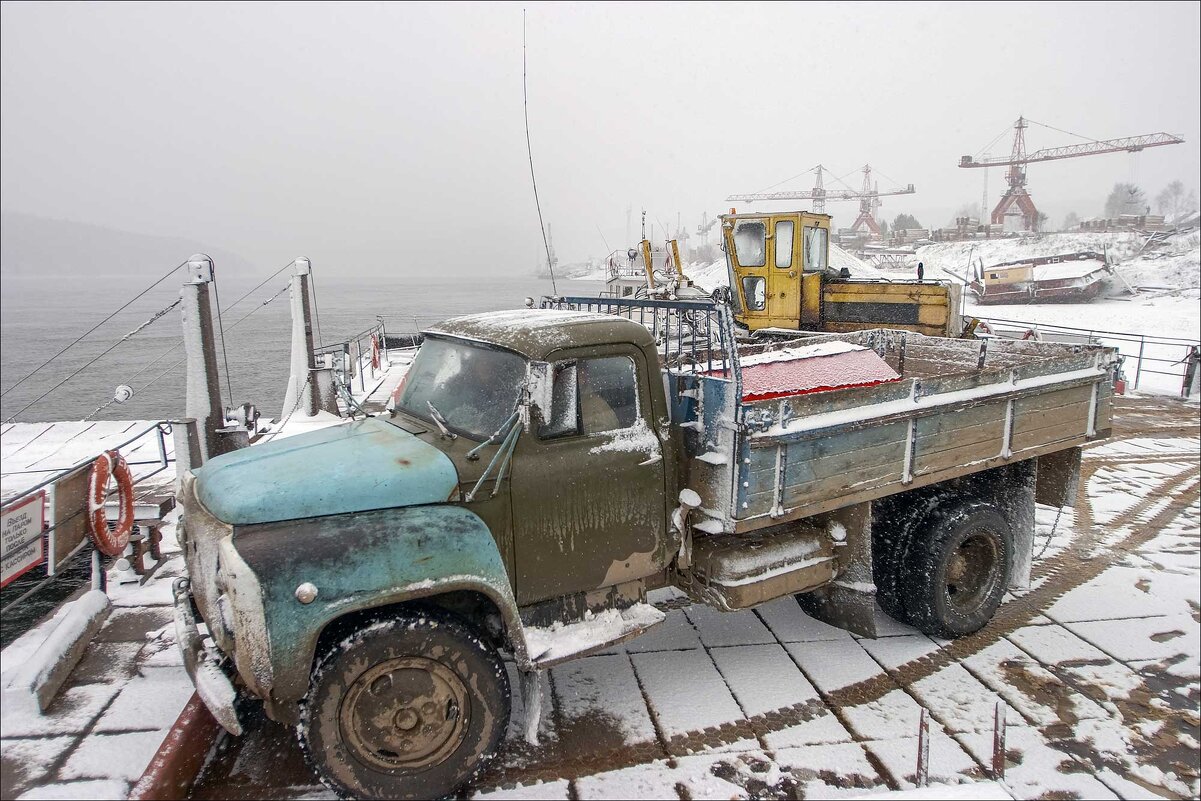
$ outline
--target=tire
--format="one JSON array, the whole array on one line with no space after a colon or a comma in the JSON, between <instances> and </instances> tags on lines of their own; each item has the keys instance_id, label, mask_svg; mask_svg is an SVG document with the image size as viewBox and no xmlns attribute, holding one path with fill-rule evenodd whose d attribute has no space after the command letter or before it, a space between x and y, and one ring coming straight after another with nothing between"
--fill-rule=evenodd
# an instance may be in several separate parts
<instances>
[{"instance_id":1,"label":"tire","mask_svg":"<svg viewBox=\"0 0 1201 801\"><path fill-rule=\"evenodd\" d=\"M507 729L510 713L510 690L507 672L497 653L462 619L441 610L431 609L368 623L330 648L315 664L297 732L304 755L323 782L342 798L397 799L427 799L447 796L477 777L493 757Z\"/></svg>"},{"instance_id":2,"label":"tire","mask_svg":"<svg viewBox=\"0 0 1201 801\"><path fill-rule=\"evenodd\" d=\"M995 613L1007 588L1013 557L1013 537L1006 519L992 504L984 501L971 501L960 504L939 506L926 516L924 524L916 528L903 556L898 586L908 622L926 634L947 638L957 638L973 633L986 625Z\"/></svg>"},{"instance_id":3,"label":"tire","mask_svg":"<svg viewBox=\"0 0 1201 801\"><path fill-rule=\"evenodd\" d=\"M901 623L911 624L901 586L902 565L916 531L922 529L927 517L932 513L940 499L937 495L915 495L908 497L900 496L873 504L872 539L872 567L878 605L891 617Z\"/></svg>"}]
</instances>

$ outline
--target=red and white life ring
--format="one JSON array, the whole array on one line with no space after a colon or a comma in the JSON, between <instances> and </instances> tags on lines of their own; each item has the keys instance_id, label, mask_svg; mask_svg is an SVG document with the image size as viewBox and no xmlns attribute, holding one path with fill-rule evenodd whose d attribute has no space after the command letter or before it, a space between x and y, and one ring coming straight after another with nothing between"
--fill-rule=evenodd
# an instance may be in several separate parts
<instances>
[{"instance_id":1,"label":"red and white life ring","mask_svg":"<svg viewBox=\"0 0 1201 801\"><path fill-rule=\"evenodd\" d=\"M374 370L379 370L381 366L380 345L378 337L373 334L372 337L371 363Z\"/></svg>"},{"instance_id":2,"label":"red and white life ring","mask_svg":"<svg viewBox=\"0 0 1201 801\"><path fill-rule=\"evenodd\" d=\"M1026 331L1021 338L1024 340L1039 342L1043 341L1042 340L1040 333L1032 328Z\"/></svg>"},{"instance_id":3,"label":"red and white life ring","mask_svg":"<svg viewBox=\"0 0 1201 801\"><path fill-rule=\"evenodd\" d=\"M89 478L89 536L98 550L108 556L119 556L128 544L134 521L133 484L131 472L125 460L117 450L103 452L93 463ZM118 490L118 518L115 528L110 532L106 512L109 478L115 478Z\"/></svg>"}]
</instances>

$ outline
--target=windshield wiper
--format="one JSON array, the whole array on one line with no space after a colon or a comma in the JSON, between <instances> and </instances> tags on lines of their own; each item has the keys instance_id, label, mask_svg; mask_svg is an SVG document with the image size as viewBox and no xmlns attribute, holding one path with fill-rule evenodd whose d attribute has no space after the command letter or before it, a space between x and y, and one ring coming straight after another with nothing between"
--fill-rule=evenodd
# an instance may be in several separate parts
<instances>
[{"instance_id":1,"label":"windshield wiper","mask_svg":"<svg viewBox=\"0 0 1201 801\"><path fill-rule=\"evenodd\" d=\"M431 414L433 420L440 430L442 437L453 440L457 439L457 435L451 432L448 427L446 419L436 408L431 401L427 401L427 406Z\"/></svg>"}]
</instances>

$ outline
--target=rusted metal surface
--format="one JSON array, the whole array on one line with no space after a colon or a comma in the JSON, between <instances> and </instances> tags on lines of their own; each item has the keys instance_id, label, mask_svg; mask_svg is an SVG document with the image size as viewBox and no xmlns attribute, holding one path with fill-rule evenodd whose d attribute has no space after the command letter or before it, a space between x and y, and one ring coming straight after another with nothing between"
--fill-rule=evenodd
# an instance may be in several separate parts
<instances>
[{"instance_id":1,"label":"rusted metal surface","mask_svg":"<svg viewBox=\"0 0 1201 801\"><path fill-rule=\"evenodd\" d=\"M130 792L130 801L181 801L188 798L196 777L203 766L207 755L222 733L222 729L209 712L197 694L193 694L160 746L157 753Z\"/></svg>"}]
</instances>

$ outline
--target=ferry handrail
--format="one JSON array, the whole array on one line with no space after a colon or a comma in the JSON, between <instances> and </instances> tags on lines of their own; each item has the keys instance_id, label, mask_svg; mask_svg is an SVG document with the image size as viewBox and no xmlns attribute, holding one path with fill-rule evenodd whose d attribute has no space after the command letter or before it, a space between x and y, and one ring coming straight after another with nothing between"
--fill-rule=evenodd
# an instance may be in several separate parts
<instances>
[{"instance_id":1,"label":"ferry handrail","mask_svg":"<svg viewBox=\"0 0 1201 801\"><path fill-rule=\"evenodd\" d=\"M1189 373L1186 363L1194 349L1201 348L1201 340L1197 339L1112 331L992 317L979 317L999 334L1020 338L1025 332L1033 331L1052 335L1063 334L1085 338L1089 342L1104 340L1113 343L1123 357L1134 361L1134 377L1130 388L1138 390L1143 373L1184 379L1187 385ZM1181 355L1181 359L1147 353L1148 346L1162 350L1169 349ZM1158 370L1146 367L1145 363L1172 366L1181 365L1180 370ZM1187 394L1188 386L1182 386L1182 393ZM1123 343L1128 343L1127 350L1123 350Z\"/></svg>"},{"instance_id":2,"label":"ferry handrail","mask_svg":"<svg viewBox=\"0 0 1201 801\"><path fill-rule=\"evenodd\" d=\"M40 483L17 494L2 503L6 506L12 505L16 501L27 497L35 493L75 471L92 463L96 457L91 457L66 468L61 468L50 477ZM171 427L174 421L164 420L155 422L149 426L141 430L137 434L106 450L118 450L141 439L147 434L158 429L161 439L171 434ZM160 447L161 456L159 460L140 462L128 462L131 466L136 465L161 463L161 468L152 473L139 477L138 481L143 480L167 468L172 460L166 457L164 448ZM34 472L49 472L41 470L37 471L20 471L10 474L24 474Z\"/></svg>"},{"instance_id":3,"label":"ferry handrail","mask_svg":"<svg viewBox=\"0 0 1201 801\"><path fill-rule=\"evenodd\" d=\"M58 521L43 516L43 527L41 532L43 559L28 569L43 567L46 574L0 610L0 614L5 614L45 588L57 577L64 567L92 545L91 539L86 535L59 559L56 554L55 531L63 525L76 524L78 516L88 514L87 504ZM158 464L157 469L135 476L132 483L135 487L169 469L175 460L167 451L166 440L172 433L172 425L178 421L161 420L154 422L106 450L120 450L145 439L148 435L157 434L159 459L130 462L132 466ZM48 478L4 500L1 505L7 509L17 505L41 494L43 504L49 504L51 499L45 491L51 485L90 469L97 456L91 456L65 468L53 470ZM99 551L93 554L93 582L99 580L103 589L103 576L97 560ZM106 493L106 498L120 491L115 487ZM134 497L134 504L146 497L144 493ZM44 471L20 471L17 475Z\"/></svg>"},{"instance_id":4,"label":"ferry handrail","mask_svg":"<svg viewBox=\"0 0 1201 801\"><path fill-rule=\"evenodd\" d=\"M1155 335L1145 335L1132 332L1122 332L1097 329L1066 326L1058 324L1033 322L994 317L981 316L980 319L991 324L994 323L1011 324L1016 326L1033 327L1046 330L1051 329L1062 331L1077 332L1102 335L1113 338L1126 337L1138 340L1157 340L1162 343L1201 344L1201 340L1194 338L1184 338Z\"/></svg>"}]
</instances>

